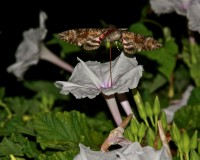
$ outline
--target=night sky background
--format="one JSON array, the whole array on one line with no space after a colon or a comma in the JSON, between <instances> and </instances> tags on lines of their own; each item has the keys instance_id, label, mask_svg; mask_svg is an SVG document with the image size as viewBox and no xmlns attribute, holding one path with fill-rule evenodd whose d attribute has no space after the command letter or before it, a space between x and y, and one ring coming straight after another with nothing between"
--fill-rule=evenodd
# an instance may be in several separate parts
<instances>
[{"instance_id":1,"label":"night sky background","mask_svg":"<svg viewBox=\"0 0 200 160\"><path fill-rule=\"evenodd\" d=\"M120 28L127 28L133 23L139 21L142 8L149 3L148 0L116 1L100 1L100 0L91 2L83 1L61 1L57 0L57 1L42 2L32 1L21 2L17 1L16 4L8 1L0 5L0 52L1 56L0 61L0 86L6 86L6 95L10 96L17 95L24 95L27 91L23 87L22 82L18 82L15 76L6 72L6 68L10 65L15 62L15 57L14 55L18 45L22 40L22 35L23 31L33 28L37 28L39 25L39 12L42 10L47 13L48 17L46 24L48 31L47 36L44 41L48 41L52 38L52 34L75 28L97 28L102 27L100 20L102 20L109 24L113 24ZM33 79L38 80L49 80L53 82L57 80L62 80L63 77L60 77L60 68L46 61L39 61L38 65L32 67L25 73L25 79L29 80ZM160 18L154 14L152 14L152 18L156 18L164 24L169 24L173 21L174 15L165 15ZM179 27L183 21L180 16L179 22L172 30L172 34L181 32L186 27ZM58 48L50 48L55 53L59 56Z\"/></svg>"}]
</instances>

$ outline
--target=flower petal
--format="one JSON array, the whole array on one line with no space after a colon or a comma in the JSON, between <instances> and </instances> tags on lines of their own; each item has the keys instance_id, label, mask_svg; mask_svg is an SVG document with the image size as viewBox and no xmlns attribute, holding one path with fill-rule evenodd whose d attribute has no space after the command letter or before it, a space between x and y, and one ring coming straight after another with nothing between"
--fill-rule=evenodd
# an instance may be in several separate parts
<instances>
[{"instance_id":1,"label":"flower petal","mask_svg":"<svg viewBox=\"0 0 200 160\"><path fill-rule=\"evenodd\" d=\"M193 31L196 31L200 33L200 15L199 17L200 9L200 1L194 1L191 5L189 9L188 8L187 17L189 21L188 26L189 24L189 29Z\"/></svg>"},{"instance_id":2,"label":"flower petal","mask_svg":"<svg viewBox=\"0 0 200 160\"><path fill-rule=\"evenodd\" d=\"M17 76L18 79L23 79L23 76L26 70L32 65L34 65L38 63L40 55L40 46L42 41L45 37L47 32L46 28L44 28L44 24L40 24L41 28L31 29L28 30L23 33L23 40L19 45L15 54L16 59L16 63L8 67L7 70L8 72L12 72L13 74ZM46 13L42 12L40 14L40 23L44 23L45 19L46 19L45 14Z\"/></svg>"},{"instance_id":3,"label":"flower petal","mask_svg":"<svg viewBox=\"0 0 200 160\"><path fill-rule=\"evenodd\" d=\"M159 15L162 14L166 13L170 13L174 11L174 3L170 0L163 0L165 1L161 0L150 0L150 4L152 9L155 13Z\"/></svg>"},{"instance_id":4,"label":"flower petal","mask_svg":"<svg viewBox=\"0 0 200 160\"><path fill-rule=\"evenodd\" d=\"M90 148L85 146L81 144L79 144L80 149L80 153L76 156L75 155L74 160L106 160L104 159L113 160L152 160L150 159L158 160L162 160L166 159L167 160L171 160L171 159L167 154L165 148L163 147L159 150L156 151L154 148L147 146L142 148L138 142L135 142L123 147L122 147L119 149L113 150L108 152L94 151L90 150Z\"/></svg>"},{"instance_id":5,"label":"flower petal","mask_svg":"<svg viewBox=\"0 0 200 160\"><path fill-rule=\"evenodd\" d=\"M59 87L62 88L61 94L62 93L67 94L70 92L76 96L77 97L82 98L86 97L93 98L101 92L102 92L106 95L111 95L117 93L121 93L128 92L129 90L137 87L139 80L142 75L143 70L142 66L137 66L137 62L135 58L129 58L125 56L123 52L122 53L118 58L111 62L112 66L111 67L111 72L110 74L110 62L102 63L89 61L87 62L83 62L83 61L79 59L80 63L78 63L73 72L71 77L70 77L68 82L58 82L63 84ZM113 79L112 83L111 82L111 74ZM111 84L113 85L111 87L110 84ZM79 87L76 86L78 85ZM85 89L85 94L84 92Z\"/></svg>"},{"instance_id":6,"label":"flower petal","mask_svg":"<svg viewBox=\"0 0 200 160\"><path fill-rule=\"evenodd\" d=\"M28 70L29 66L36 64L37 64L37 61L33 61L30 63L28 63L20 61L18 62L17 62L11 65L7 68L7 72L9 73L13 73L18 79L19 80L23 80L24 73Z\"/></svg>"},{"instance_id":7,"label":"flower petal","mask_svg":"<svg viewBox=\"0 0 200 160\"><path fill-rule=\"evenodd\" d=\"M67 95L68 94L71 92L77 99L83 98L87 97L91 99L96 97L100 92L101 91L95 88L90 87L92 86L87 86L79 85L74 83L61 81L57 81L53 84L57 87L61 89L60 93L63 94Z\"/></svg>"},{"instance_id":8,"label":"flower petal","mask_svg":"<svg viewBox=\"0 0 200 160\"><path fill-rule=\"evenodd\" d=\"M102 88L102 92L106 95L110 95L116 93L124 93L129 91L129 89L133 89L137 87L140 78L141 78L143 70L143 68L140 64L138 67L137 63L136 58L129 58L124 55L124 53L122 53L119 58L118 58L112 62L113 64L112 69L111 71L113 80L112 85L112 87L108 88Z\"/></svg>"}]
</instances>

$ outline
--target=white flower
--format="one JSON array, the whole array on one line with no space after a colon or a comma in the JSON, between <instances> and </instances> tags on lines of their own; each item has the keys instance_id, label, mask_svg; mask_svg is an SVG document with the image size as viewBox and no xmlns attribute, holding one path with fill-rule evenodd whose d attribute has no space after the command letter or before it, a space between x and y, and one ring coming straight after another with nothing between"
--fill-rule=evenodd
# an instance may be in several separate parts
<instances>
[{"instance_id":1,"label":"white flower","mask_svg":"<svg viewBox=\"0 0 200 160\"><path fill-rule=\"evenodd\" d=\"M198 31L200 34L200 15L199 17L200 9L200 0L197 0L193 2L190 7L187 13L187 17L189 21L188 24L190 30L194 31Z\"/></svg>"},{"instance_id":2,"label":"white flower","mask_svg":"<svg viewBox=\"0 0 200 160\"><path fill-rule=\"evenodd\" d=\"M190 85L189 85L183 94L181 99L176 101L174 101L176 102L170 105L166 108L163 109L163 110L166 114L167 118L167 122L170 123L173 121L174 115L176 112L178 110L183 107L187 105L188 100L194 87Z\"/></svg>"},{"instance_id":3,"label":"white flower","mask_svg":"<svg viewBox=\"0 0 200 160\"><path fill-rule=\"evenodd\" d=\"M66 95L70 93L70 92L77 98L86 98L84 97L92 98L96 97L98 94L102 92L103 94L108 96L117 93L124 93L129 91L129 89L132 89L137 87L139 80L142 75L143 68L140 64L138 67L138 64L135 58L129 58L124 55L124 53L123 53L113 61L110 63L112 64L111 69L111 73L110 72L109 62L104 63L88 61L89 62L84 62L80 59L77 59L80 61L75 68L73 72L71 77L69 78L68 82L59 81L55 82L56 87L62 88L61 89L61 94L65 94ZM112 74L112 83L111 80L111 75L109 75Z\"/></svg>"},{"instance_id":4,"label":"white flower","mask_svg":"<svg viewBox=\"0 0 200 160\"><path fill-rule=\"evenodd\" d=\"M186 15L187 11L190 7L190 6L193 2L195 0L150 0L150 3L151 7L155 13L159 15L161 14L170 13L175 11L177 14L182 15Z\"/></svg>"},{"instance_id":5,"label":"white flower","mask_svg":"<svg viewBox=\"0 0 200 160\"><path fill-rule=\"evenodd\" d=\"M139 80L142 75L143 67L138 64L135 58L127 58L122 51L122 54L113 61L112 60L110 69L110 64L108 61L107 63L93 62L92 61L84 62L80 59L77 59L80 61L75 68L68 82L59 81L55 82L55 86L61 89L60 93L66 95L71 92L77 99L88 97L88 98L92 98L96 97L101 92L107 103L113 117L118 127L122 121L120 114L114 94L117 93L119 100L127 115L133 113L129 103L124 93L129 91L129 90L137 87Z\"/></svg>"},{"instance_id":6,"label":"white flower","mask_svg":"<svg viewBox=\"0 0 200 160\"><path fill-rule=\"evenodd\" d=\"M188 21L188 26L190 30L194 31L198 31L200 34L200 18L199 14L200 10L200 0L150 0L150 4L152 9L156 14L161 15L159 14L164 14L168 13L175 12L180 15L186 16L189 22Z\"/></svg>"},{"instance_id":7,"label":"white flower","mask_svg":"<svg viewBox=\"0 0 200 160\"><path fill-rule=\"evenodd\" d=\"M170 13L174 11L174 5L172 1L170 0L150 0L150 4L152 9L155 13L159 15L162 14L166 13Z\"/></svg>"},{"instance_id":8,"label":"white flower","mask_svg":"<svg viewBox=\"0 0 200 160\"><path fill-rule=\"evenodd\" d=\"M16 63L15 63L7 68L8 73L9 72L13 72L14 75L19 79L23 79L24 72L29 68L29 66L37 64L39 60L39 56L41 55L37 54L40 52L40 42L45 38L47 31L45 27L44 23L47 18L47 16L44 12L40 12L40 27L36 29L29 29L29 30L24 32L23 35L24 40L21 43L18 47L15 55L16 57Z\"/></svg>"},{"instance_id":9,"label":"white flower","mask_svg":"<svg viewBox=\"0 0 200 160\"><path fill-rule=\"evenodd\" d=\"M23 40L18 47L15 55L16 59L16 63L13 64L7 68L8 73L12 73L20 80L22 80L25 72L27 71L30 66L35 65L38 63L39 59L44 59L50 61L55 64L71 72L73 71L73 67L72 67L64 62L56 56L49 50L46 48L42 41L43 41L46 36L47 32L47 30L45 27L45 21L47 17L46 13L42 12L40 12L40 24L39 28L33 29L28 29L30 30L24 32L23 35Z\"/></svg>"},{"instance_id":10,"label":"white flower","mask_svg":"<svg viewBox=\"0 0 200 160\"><path fill-rule=\"evenodd\" d=\"M135 142L118 149L107 152L96 151L92 151L90 148L85 146L81 144L79 144L80 149L80 153L76 156L75 155L74 160L171 160L170 156L169 156L165 147L163 147L159 150L155 150L155 149L149 146L143 147L142 148L138 142Z\"/></svg>"},{"instance_id":11,"label":"white flower","mask_svg":"<svg viewBox=\"0 0 200 160\"><path fill-rule=\"evenodd\" d=\"M101 151L92 151L90 148L85 146L81 144L79 144L80 149L80 153L74 157L74 160L172 160L172 157L171 152L166 140L166 136L165 136L161 121L159 119L158 123L159 133L163 146L160 150L156 150L153 148L149 146L141 147L141 145L137 142L132 143L132 142L123 137L123 135L124 129L130 120L130 114L123 122L120 127L118 127L111 131L108 137L105 141L101 147ZM108 151L108 147L111 145L115 145L116 144L120 144L118 145L123 146L119 149Z\"/></svg>"}]
</instances>

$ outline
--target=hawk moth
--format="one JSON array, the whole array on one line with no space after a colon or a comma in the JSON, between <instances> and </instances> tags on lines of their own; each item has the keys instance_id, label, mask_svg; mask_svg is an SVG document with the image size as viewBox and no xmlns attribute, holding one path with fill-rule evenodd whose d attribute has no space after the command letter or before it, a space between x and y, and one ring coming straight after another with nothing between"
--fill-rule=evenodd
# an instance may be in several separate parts
<instances>
[{"instance_id":1,"label":"hawk moth","mask_svg":"<svg viewBox=\"0 0 200 160\"><path fill-rule=\"evenodd\" d=\"M82 46L86 50L94 50L99 48L102 42L102 41L113 42L118 41L122 44L123 48L124 51L129 54L133 54L136 52L144 51L148 51L160 48L163 45L158 42L158 41L151 37L147 37L139 34L127 31L127 29L116 28L115 26L110 26L107 28L101 28L103 29L97 28L86 28L74 29L65 31L58 34L59 38L67 42L75 45Z\"/></svg>"}]
</instances>

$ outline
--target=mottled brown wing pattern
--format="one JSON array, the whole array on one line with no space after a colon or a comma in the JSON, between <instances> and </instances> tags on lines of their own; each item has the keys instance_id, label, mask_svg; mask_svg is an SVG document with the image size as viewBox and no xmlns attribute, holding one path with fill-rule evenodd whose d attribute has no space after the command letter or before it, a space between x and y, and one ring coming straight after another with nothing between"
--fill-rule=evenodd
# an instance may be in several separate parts
<instances>
[{"instance_id":1,"label":"mottled brown wing pattern","mask_svg":"<svg viewBox=\"0 0 200 160\"><path fill-rule=\"evenodd\" d=\"M123 31L122 34L121 39L123 47L125 52L129 54L134 54L136 52L144 51L148 51L160 48L161 46L162 48L162 44L161 44L156 40L151 37L147 37L142 35L131 32L125 31Z\"/></svg>"},{"instance_id":2,"label":"mottled brown wing pattern","mask_svg":"<svg viewBox=\"0 0 200 160\"><path fill-rule=\"evenodd\" d=\"M89 29L84 28L80 29L76 29L65 31L59 34L58 33L59 38L70 43L75 45L82 46L86 50L93 50L98 49L101 43L104 39L109 42L114 42L120 40L123 46L125 52L129 54L134 54L135 52L146 51L156 49L161 47L162 46L159 42L154 39L150 37L146 37L142 35L131 32L126 31L126 29L118 29L114 26L109 26L111 27L101 29L97 28L87 28Z\"/></svg>"},{"instance_id":3,"label":"mottled brown wing pattern","mask_svg":"<svg viewBox=\"0 0 200 160\"><path fill-rule=\"evenodd\" d=\"M82 47L86 50L91 50L98 49L103 39L99 38L102 37L102 36L106 30L107 29L90 28L87 29L85 28L82 29L77 29L69 30L62 32L58 34L59 38L69 43L80 46L84 46Z\"/></svg>"}]
</instances>

